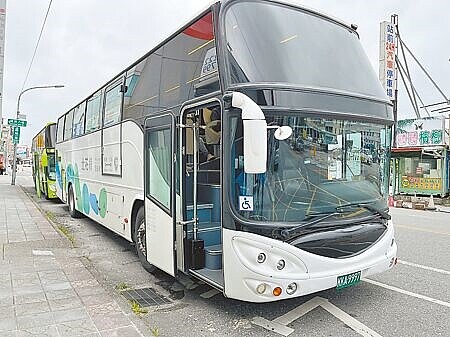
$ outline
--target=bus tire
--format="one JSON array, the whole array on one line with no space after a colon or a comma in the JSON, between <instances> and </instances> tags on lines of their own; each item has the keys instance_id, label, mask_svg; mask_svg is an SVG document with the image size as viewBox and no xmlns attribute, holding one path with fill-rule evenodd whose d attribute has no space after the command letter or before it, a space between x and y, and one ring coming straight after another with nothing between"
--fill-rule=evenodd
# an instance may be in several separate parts
<instances>
[{"instance_id":1,"label":"bus tire","mask_svg":"<svg viewBox=\"0 0 450 337\"><path fill-rule=\"evenodd\" d=\"M141 264L146 271L151 272L155 271L155 267L148 262L146 256L146 233L145 218L144 207L140 207L136 215L134 222L135 226L134 227L133 240L135 243L136 251Z\"/></svg>"},{"instance_id":2,"label":"bus tire","mask_svg":"<svg viewBox=\"0 0 450 337\"><path fill-rule=\"evenodd\" d=\"M75 198L72 185L70 185L69 188L68 193L68 197L69 213L72 218L79 218L81 217L81 213L80 212L76 210L75 202Z\"/></svg>"}]
</instances>

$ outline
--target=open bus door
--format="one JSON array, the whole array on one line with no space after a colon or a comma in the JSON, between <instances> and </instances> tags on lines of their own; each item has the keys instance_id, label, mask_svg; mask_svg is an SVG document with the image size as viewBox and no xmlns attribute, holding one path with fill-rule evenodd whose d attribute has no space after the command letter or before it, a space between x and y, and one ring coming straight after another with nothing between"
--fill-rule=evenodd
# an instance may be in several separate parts
<instances>
[{"instance_id":1,"label":"open bus door","mask_svg":"<svg viewBox=\"0 0 450 337\"><path fill-rule=\"evenodd\" d=\"M175 277L175 231L176 209L175 186L175 161L176 157L175 140L175 118L172 113L168 112L163 114L147 118L145 122L144 152L145 192L146 256L149 263Z\"/></svg>"}]
</instances>

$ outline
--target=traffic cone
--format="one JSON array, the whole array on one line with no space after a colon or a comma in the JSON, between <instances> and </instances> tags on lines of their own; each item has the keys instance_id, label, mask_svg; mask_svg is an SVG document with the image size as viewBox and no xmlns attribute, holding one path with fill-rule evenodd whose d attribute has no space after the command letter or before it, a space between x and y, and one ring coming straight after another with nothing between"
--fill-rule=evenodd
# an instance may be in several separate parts
<instances>
[{"instance_id":1,"label":"traffic cone","mask_svg":"<svg viewBox=\"0 0 450 337\"><path fill-rule=\"evenodd\" d=\"M388 206L390 207L394 207L394 199L392 195L389 195L388 202Z\"/></svg>"},{"instance_id":2,"label":"traffic cone","mask_svg":"<svg viewBox=\"0 0 450 337\"><path fill-rule=\"evenodd\" d=\"M436 210L436 208L434 202L433 195L430 195L430 197L428 203L427 210Z\"/></svg>"}]
</instances>

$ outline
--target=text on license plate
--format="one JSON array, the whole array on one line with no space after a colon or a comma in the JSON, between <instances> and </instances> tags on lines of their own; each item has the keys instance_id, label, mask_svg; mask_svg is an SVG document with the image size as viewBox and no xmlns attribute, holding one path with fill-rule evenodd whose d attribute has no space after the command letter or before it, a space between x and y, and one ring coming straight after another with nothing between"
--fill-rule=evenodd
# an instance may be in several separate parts
<instances>
[{"instance_id":1,"label":"text on license plate","mask_svg":"<svg viewBox=\"0 0 450 337\"><path fill-rule=\"evenodd\" d=\"M361 271L357 271L346 275L340 276L337 277L337 283L336 287L338 290L341 289L352 286L356 284L360 281L361 275Z\"/></svg>"}]
</instances>

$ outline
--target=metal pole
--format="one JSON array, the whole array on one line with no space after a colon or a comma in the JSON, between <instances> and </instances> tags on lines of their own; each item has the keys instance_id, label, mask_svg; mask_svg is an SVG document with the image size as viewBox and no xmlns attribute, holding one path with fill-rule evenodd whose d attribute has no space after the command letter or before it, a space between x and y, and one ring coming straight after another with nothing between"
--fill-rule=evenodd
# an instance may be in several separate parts
<instances>
[{"instance_id":1,"label":"metal pole","mask_svg":"<svg viewBox=\"0 0 450 337\"><path fill-rule=\"evenodd\" d=\"M198 146L197 142L199 141L198 130L198 119L197 117L193 126L193 139L194 137L193 148L194 155L193 158L193 167L194 165L193 172L193 221L194 219L193 226L193 237L194 241L197 240L198 229L197 210L197 177L198 171L197 167L198 161Z\"/></svg>"},{"instance_id":2,"label":"metal pole","mask_svg":"<svg viewBox=\"0 0 450 337\"><path fill-rule=\"evenodd\" d=\"M15 185L16 175L16 168L17 162L16 164L17 158L17 142L14 142L13 157L12 176L11 185ZM19 115L20 100L22 95L25 91L22 91L19 95L17 103L16 115L16 119L18 119Z\"/></svg>"},{"instance_id":3,"label":"metal pole","mask_svg":"<svg viewBox=\"0 0 450 337\"><path fill-rule=\"evenodd\" d=\"M22 94L23 94L28 91L36 89L57 88L62 88L65 86L63 85L48 85L44 86L37 86L31 87L26 89L21 92L20 93L18 97L16 113L16 119L19 119L20 109L20 101ZM16 164L17 158L17 143L14 143L13 163L12 174L12 178L11 185L15 185L16 173L16 168L17 162Z\"/></svg>"},{"instance_id":4,"label":"metal pole","mask_svg":"<svg viewBox=\"0 0 450 337\"><path fill-rule=\"evenodd\" d=\"M395 80L394 84L395 86L394 90L393 111L394 122L393 127L393 136L392 145L394 148L397 146L396 139L397 132L398 110L398 71L397 62L395 62ZM395 56L394 54L395 61L397 61L398 45L398 15L394 14L395 15L391 15L391 22L395 27L395 46L396 44L395 51Z\"/></svg>"}]
</instances>

